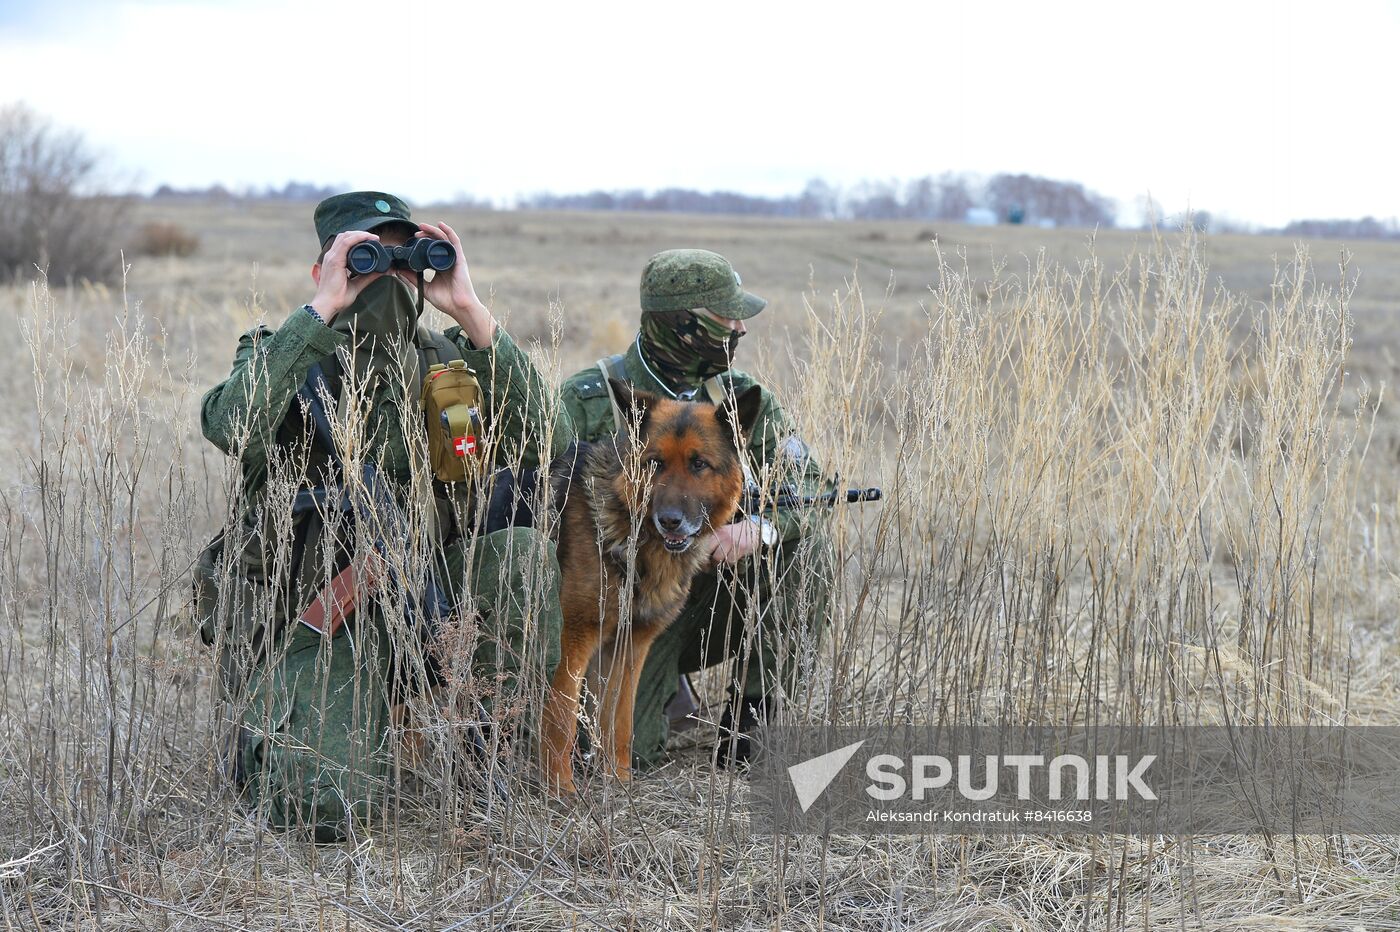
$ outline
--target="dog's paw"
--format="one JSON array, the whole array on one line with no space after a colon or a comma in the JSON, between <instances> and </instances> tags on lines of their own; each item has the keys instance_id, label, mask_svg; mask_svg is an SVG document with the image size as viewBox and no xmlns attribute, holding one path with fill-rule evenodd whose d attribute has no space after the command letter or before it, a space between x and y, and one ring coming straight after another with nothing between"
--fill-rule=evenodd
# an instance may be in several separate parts
<instances>
[{"instance_id":1,"label":"dog's paw","mask_svg":"<svg viewBox=\"0 0 1400 932\"><path fill-rule=\"evenodd\" d=\"M567 759L561 762L549 759L535 771L539 791L547 797L565 800L571 800L577 797L573 766Z\"/></svg>"}]
</instances>

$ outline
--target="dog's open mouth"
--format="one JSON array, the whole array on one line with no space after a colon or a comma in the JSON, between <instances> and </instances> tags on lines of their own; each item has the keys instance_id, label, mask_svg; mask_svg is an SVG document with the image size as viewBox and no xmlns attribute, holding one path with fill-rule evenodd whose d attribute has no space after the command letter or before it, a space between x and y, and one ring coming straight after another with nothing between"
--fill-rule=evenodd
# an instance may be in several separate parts
<instances>
[{"instance_id":1,"label":"dog's open mouth","mask_svg":"<svg viewBox=\"0 0 1400 932\"><path fill-rule=\"evenodd\" d=\"M679 535L666 533L662 532L661 536L665 547L668 552L679 553L686 551L690 546L694 539L694 535L683 534Z\"/></svg>"}]
</instances>

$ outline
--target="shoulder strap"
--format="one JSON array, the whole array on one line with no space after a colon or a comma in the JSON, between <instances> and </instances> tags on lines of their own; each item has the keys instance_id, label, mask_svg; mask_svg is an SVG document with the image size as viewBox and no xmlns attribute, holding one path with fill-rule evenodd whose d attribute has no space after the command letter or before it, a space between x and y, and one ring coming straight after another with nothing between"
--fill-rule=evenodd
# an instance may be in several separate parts
<instances>
[{"instance_id":1,"label":"shoulder strap","mask_svg":"<svg viewBox=\"0 0 1400 932\"><path fill-rule=\"evenodd\" d=\"M420 358L424 363L423 372L432 365L457 359L465 359L459 346L456 342L420 324L416 328L414 341L419 351Z\"/></svg>"},{"instance_id":2,"label":"shoulder strap","mask_svg":"<svg viewBox=\"0 0 1400 932\"><path fill-rule=\"evenodd\" d=\"M602 380L603 386L607 392L611 406L614 420L615 430L620 433L625 427L623 415L610 381L610 377L626 381L626 374L621 365L624 356L617 354L608 357L604 357L598 360L597 365L602 374Z\"/></svg>"},{"instance_id":3,"label":"shoulder strap","mask_svg":"<svg viewBox=\"0 0 1400 932\"><path fill-rule=\"evenodd\" d=\"M416 328L414 341L420 358L420 374L425 374L430 366L455 359L464 358L455 341L441 337L420 323Z\"/></svg>"},{"instance_id":4,"label":"shoulder strap","mask_svg":"<svg viewBox=\"0 0 1400 932\"><path fill-rule=\"evenodd\" d=\"M459 359L465 361L465 357L456 342L419 324L416 329L414 342L417 352L418 368L417 377L412 386L414 394L422 400L422 385L430 366Z\"/></svg>"},{"instance_id":5,"label":"shoulder strap","mask_svg":"<svg viewBox=\"0 0 1400 932\"><path fill-rule=\"evenodd\" d=\"M722 405L727 395L727 392L722 382L720 375L716 375L702 383L702 388L712 404L717 407Z\"/></svg>"}]
</instances>

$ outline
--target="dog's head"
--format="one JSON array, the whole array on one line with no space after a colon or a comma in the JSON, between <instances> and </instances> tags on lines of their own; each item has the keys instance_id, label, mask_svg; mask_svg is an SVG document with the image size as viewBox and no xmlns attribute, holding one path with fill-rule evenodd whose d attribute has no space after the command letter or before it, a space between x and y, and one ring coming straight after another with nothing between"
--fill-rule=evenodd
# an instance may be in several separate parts
<instances>
[{"instance_id":1,"label":"dog's head","mask_svg":"<svg viewBox=\"0 0 1400 932\"><path fill-rule=\"evenodd\" d=\"M630 450L640 464L643 483L649 491L647 522L669 552L682 553L689 549L699 535L730 520L739 506L744 483L740 452L759 415L762 403L761 390L757 385L718 407L704 402L682 402L635 390L628 383L611 379L612 391L623 413ZM644 505L633 489L628 497L634 508Z\"/></svg>"}]
</instances>

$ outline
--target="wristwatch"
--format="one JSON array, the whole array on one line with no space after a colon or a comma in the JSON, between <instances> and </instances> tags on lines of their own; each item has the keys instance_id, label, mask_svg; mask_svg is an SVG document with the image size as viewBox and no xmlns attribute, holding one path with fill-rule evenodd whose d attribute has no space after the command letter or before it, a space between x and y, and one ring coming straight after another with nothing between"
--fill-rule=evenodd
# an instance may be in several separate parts
<instances>
[{"instance_id":1,"label":"wristwatch","mask_svg":"<svg viewBox=\"0 0 1400 932\"><path fill-rule=\"evenodd\" d=\"M749 515L748 520L753 523L759 528L761 540L764 545L771 546L777 543L779 538L777 528L770 522L764 518L758 515Z\"/></svg>"}]
</instances>

